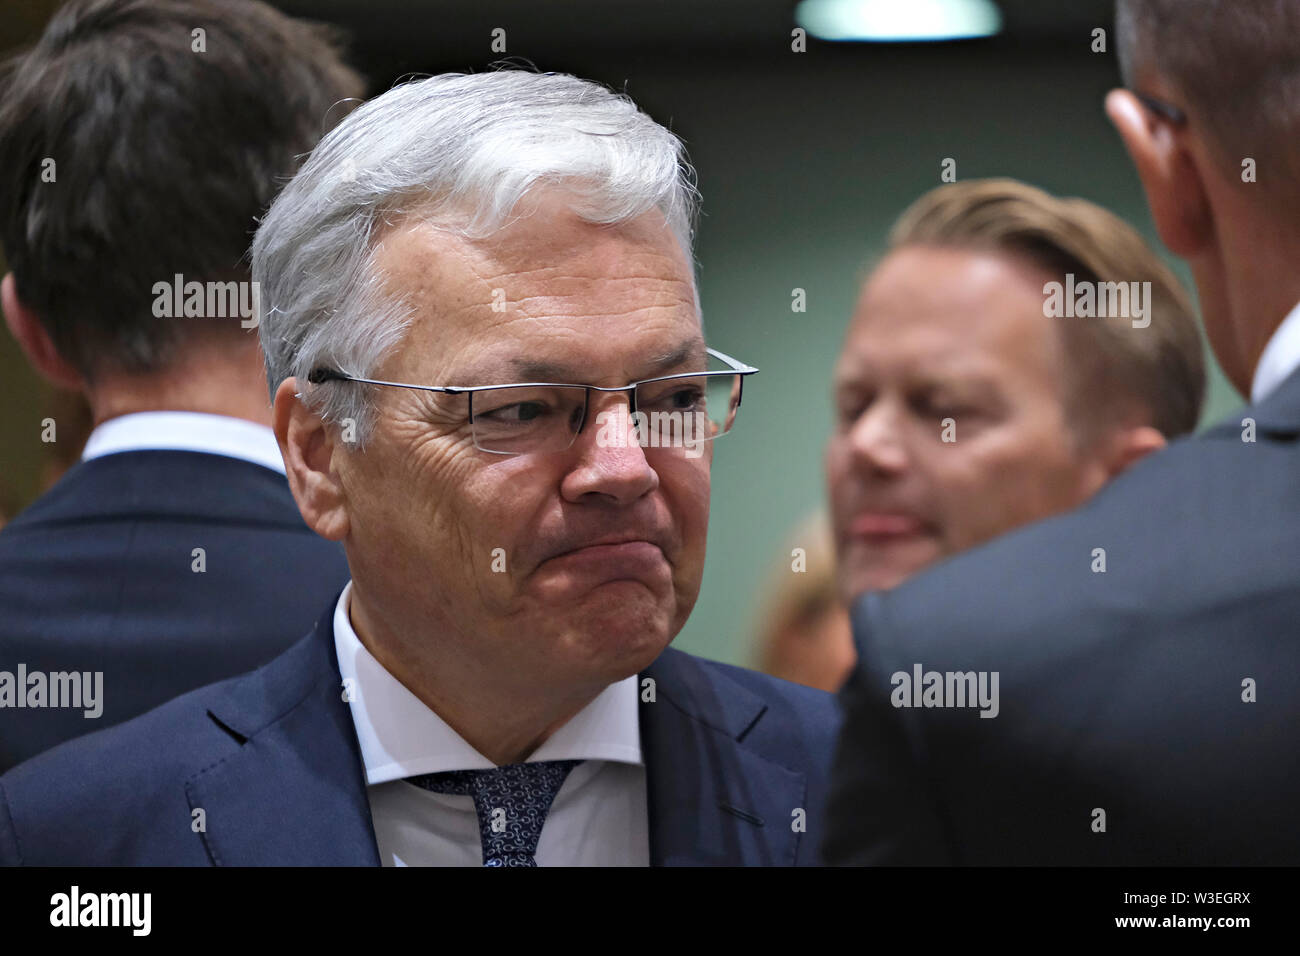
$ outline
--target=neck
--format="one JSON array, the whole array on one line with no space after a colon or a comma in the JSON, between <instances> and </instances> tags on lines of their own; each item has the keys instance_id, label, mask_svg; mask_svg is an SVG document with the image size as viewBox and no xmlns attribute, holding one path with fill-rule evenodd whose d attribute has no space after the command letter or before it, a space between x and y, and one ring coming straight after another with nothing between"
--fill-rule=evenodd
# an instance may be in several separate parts
<instances>
[{"instance_id":1,"label":"neck","mask_svg":"<svg viewBox=\"0 0 1300 956\"><path fill-rule=\"evenodd\" d=\"M499 666L458 655L428 633L428 627L417 630L386 618L380 609L367 600L354 577L349 597L348 617L359 640L383 667L478 752L499 766L521 763L601 692L602 687L567 688L560 691L512 674L503 682Z\"/></svg>"},{"instance_id":2,"label":"neck","mask_svg":"<svg viewBox=\"0 0 1300 956\"><path fill-rule=\"evenodd\" d=\"M95 425L128 414L152 411L187 411L229 416L271 426L271 409L267 395L265 371L256 339L233 346L226 342L194 347L187 346L181 359L159 372L141 376L107 372L98 375L85 389Z\"/></svg>"},{"instance_id":3,"label":"neck","mask_svg":"<svg viewBox=\"0 0 1300 956\"><path fill-rule=\"evenodd\" d=\"M1234 381L1244 395L1249 395L1255 371L1268 342L1287 315L1300 301L1300 283L1295 272L1286 271L1293 268L1298 257L1274 257L1259 248L1259 260L1246 264L1232 275L1229 284L1230 306L1242 369L1240 382Z\"/></svg>"},{"instance_id":4,"label":"neck","mask_svg":"<svg viewBox=\"0 0 1300 956\"><path fill-rule=\"evenodd\" d=\"M1213 234L1196 254L1188 255L1200 296L1200 307L1215 355L1228 380L1245 396L1249 396L1254 375L1264 349L1283 319L1300 301L1300 226L1291 224L1293 204L1286 196L1274 195L1266 199L1243 191L1242 184L1215 174L1203 178L1213 207Z\"/></svg>"}]
</instances>

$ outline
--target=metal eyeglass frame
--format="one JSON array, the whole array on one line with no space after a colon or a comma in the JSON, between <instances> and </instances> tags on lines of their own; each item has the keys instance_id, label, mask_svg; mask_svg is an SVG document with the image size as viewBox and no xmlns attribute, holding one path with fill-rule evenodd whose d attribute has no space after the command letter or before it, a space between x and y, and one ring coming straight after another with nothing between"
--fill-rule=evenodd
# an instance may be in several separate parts
<instances>
[{"instance_id":1,"label":"metal eyeglass frame","mask_svg":"<svg viewBox=\"0 0 1300 956\"><path fill-rule=\"evenodd\" d=\"M637 381L621 387L602 387L576 383L526 382L478 386L429 386L370 379L346 375L334 369L322 368L313 369L306 379L312 384L321 384L328 381L337 380L389 387L407 388L449 394L467 394L469 407L469 425L474 425L473 393L506 388L531 387L550 387L581 388L585 389L582 419L565 449L571 446L586 425L591 391L628 393L629 412L636 413L636 391L639 386L655 382L704 377L740 376L740 385L736 397L735 409L740 407L745 376L758 372L758 368L750 366L714 349L705 347L707 353L729 366L728 370L680 373ZM479 447L476 441L476 447L489 454L512 455L521 453L498 451Z\"/></svg>"},{"instance_id":2,"label":"metal eyeglass frame","mask_svg":"<svg viewBox=\"0 0 1300 956\"><path fill-rule=\"evenodd\" d=\"M1130 89L1131 93L1149 110L1175 126L1180 127L1187 124L1187 115L1182 109L1162 100L1136 90Z\"/></svg>"}]
</instances>

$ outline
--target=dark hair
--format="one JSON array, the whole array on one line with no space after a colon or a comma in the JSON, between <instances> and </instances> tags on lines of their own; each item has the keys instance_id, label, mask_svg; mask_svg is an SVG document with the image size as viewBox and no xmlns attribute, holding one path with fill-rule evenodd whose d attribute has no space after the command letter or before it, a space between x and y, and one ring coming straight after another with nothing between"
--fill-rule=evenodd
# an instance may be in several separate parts
<instances>
[{"instance_id":1,"label":"dark hair","mask_svg":"<svg viewBox=\"0 0 1300 956\"><path fill-rule=\"evenodd\" d=\"M343 101L363 95L364 82L340 57L341 38L329 27L294 20L256 0L74 0L58 10L33 48L7 61L0 76L0 237L20 300L38 314L60 354L88 378L104 367L140 375L164 369L186 337L204 327L204 320L160 319L153 315L153 286L179 275L202 282L247 279L246 253L258 218L323 134L348 111Z\"/></svg>"},{"instance_id":2,"label":"dark hair","mask_svg":"<svg viewBox=\"0 0 1300 956\"><path fill-rule=\"evenodd\" d=\"M1116 46L1124 82L1137 89L1153 75L1165 79L1184 102L1178 104L1206 133L1206 139L1236 179L1247 156L1257 161L1259 186L1250 189L1276 209L1278 197L1286 201L1285 215L1300 210L1300 10L1300 0L1116 0Z\"/></svg>"},{"instance_id":3,"label":"dark hair","mask_svg":"<svg viewBox=\"0 0 1300 956\"><path fill-rule=\"evenodd\" d=\"M1206 390L1203 349L1190 301L1174 275L1132 227L1102 207L1078 198L1060 199L1032 186L1010 179L967 180L930 190L903 213L889 235L890 249L919 244L993 250L1022 257L1059 281L1068 273L1090 283L1151 282L1150 325L1135 329L1130 322L1059 321L1067 362L1067 401L1084 440L1100 436L1109 427L1123 424L1135 407L1145 414L1150 424L1169 439L1194 430Z\"/></svg>"}]
</instances>

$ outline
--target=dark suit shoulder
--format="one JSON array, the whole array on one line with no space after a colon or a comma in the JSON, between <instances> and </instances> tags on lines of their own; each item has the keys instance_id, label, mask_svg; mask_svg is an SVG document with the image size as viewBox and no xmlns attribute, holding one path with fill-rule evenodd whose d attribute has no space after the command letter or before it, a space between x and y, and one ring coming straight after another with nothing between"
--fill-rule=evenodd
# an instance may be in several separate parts
<instances>
[{"instance_id":1,"label":"dark suit shoulder","mask_svg":"<svg viewBox=\"0 0 1300 956\"><path fill-rule=\"evenodd\" d=\"M875 649L888 654L894 628L906 629L908 652L1006 642L1022 646L1037 639L1046 647L1058 633L1109 640L1163 622L1172 626L1193 616L1224 613L1240 604L1245 594L1297 589L1291 571L1300 561L1300 485L1291 478L1300 461L1295 444L1222 438L1182 440L1136 464L1076 510L1016 530L938 564L888 593L864 596L855 606L856 635L882 639Z\"/></svg>"},{"instance_id":2,"label":"dark suit shoulder","mask_svg":"<svg viewBox=\"0 0 1300 956\"><path fill-rule=\"evenodd\" d=\"M35 756L0 776L0 796L9 819L7 829L1 812L0 835L0 864L69 865L120 863L169 865L183 861L169 855L150 860L147 848L158 845L158 836L172 849L183 844L192 820L183 781L237 747L237 743L208 717L203 703L215 688L205 688L185 695L122 724L71 740ZM158 828L174 828L175 836L153 832ZM202 854L196 841L192 848Z\"/></svg>"},{"instance_id":3,"label":"dark suit shoulder","mask_svg":"<svg viewBox=\"0 0 1300 956\"><path fill-rule=\"evenodd\" d=\"M178 451L140 451L113 454L80 463L0 533L0 663L9 671L22 664L30 672L87 674L102 682L101 717L92 721L67 708L24 709L0 722L0 772L73 737L138 716L186 692L250 670L271 659L297 640L349 578L342 546L315 535L302 520L283 475L261 465L221 455Z\"/></svg>"},{"instance_id":4,"label":"dark suit shoulder","mask_svg":"<svg viewBox=\"0 0 1300 956\"><path fill-rule=\"evenodd\" d=\"M650 788L652 819L675 821L676 835L670 838L660 832L659 861L683 859L730 864L817 865L825 818L824 807L840 718L838 704L832 695L740 667L711 661L669 649L642 675L642 741ZM647 703L644 675L655 678L655 703ZM792 829L770 823L790 819Z\"/></svg>"},{"instance_id":5,"label":"dark suit shoulder","mask_svg":"<svg viewBox=\"0 0 1300 956\"><path fill-rule=\"evenodd\" d=\"M312 533L298 514L284 476L264 466L238 458L204 452L172 450L140 450L105 455L76 463L48 490L17 515L3 530L13 536L64 524L132 520L166 520L192 524L216 522L255 527L264 526L305 534Z\"/></svg>"},{"instance_id":6,"label":"dark suit shoulder","mask_svg":"<svg viewBox=\"0 0 1300 956\"><path fill-rule=\"evenodd\" d=\"M933 862L1207 865L1295 862L1300 832L1292 823L1297 794L1291 728L1300 720L1300 683L1292 638L1300 612L1300 444L1264 436L1254 443L1221 429L1206 437L1180 441L1140 462L1075 511L1015 531L927 569L892 591L865 595L852 608L859 663L842 697L848 715L831 812L835 837L827 851L833 862ZM1098 840L1086 812L1099 807L1123 827ZM976 707L966 681L986 680ZM1270 694L1254 696L1255 681Z\"/></svg>"},{"instance_id":7,"label":"dark suit shoulder","mask_svg":"<svg viewBox=\"0 0 1300 956\"><path fill-rule=\"evenodd\" d=\"M12 794L63 776L80 775L100 790L115 777L146 777L173 776L192 771L206 760L207 748L229 738L207 715L207 704L220 698L230 685L242 678L234 678L189 692L123 723L72 739L41 753L9 770L0 780Z\"/></svg>"},{"instance_id":8,"label":"dark suit shoulder","mask_svg":"<svg viewBox=\"0 0 1300 956\"><path fill-rule=\"evenodd\" d=\"M237 752L247 739L293 710L317 687L322 677L314 635L307 636L277 658L254 671L195 689L121 724L69 740L18 765L0 778L0 864L71 865L114 863L171 865L208 863L200 841L195 838L193 809L187 799L186 782ZM248 715L235 726L221 718L227 712Z\"/></svg>"}]
</instances>

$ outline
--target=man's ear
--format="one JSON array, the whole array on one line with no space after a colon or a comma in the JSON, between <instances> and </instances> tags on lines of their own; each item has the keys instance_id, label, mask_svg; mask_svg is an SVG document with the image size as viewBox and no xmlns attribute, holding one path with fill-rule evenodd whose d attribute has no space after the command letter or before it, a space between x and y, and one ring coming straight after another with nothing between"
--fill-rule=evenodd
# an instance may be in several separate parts
<instances>
[{"instance_id":1,"label":"man's ear","mask_svg":"<svg viewBox=\"0 0 1300 956\"><path fill-rule=\"evenodd\" d=\"M44 378L56 386L75 391L85 391L85 382L75 367L60 356L36 313L23 304L18 296L13 273L7 273L0 283L0 306L3 310L8 328L32 367Z\"/></svg>"},{"instance_id":2,"label":"man's ear","mask_svg":"<svg viewBox=\"0 0 1300 956\"><path fill-rule=\"evenodd\" d=\"M1129 90L1115 89L1108 94L1105 101L1106 112L1119 134L1133 162L1144 189L1153 220L1164 244L1175 254L1186 259L1194 257L1213 239L1213 217L1201 173L1181 136L1168 120L1151 112Z\"/></svg>"},{"instance_id":3,"label":"man's ear","mask_svg":"<svg viewBox=\"0 0 1300 956\"><path fill-rule=\"evenodd\" d=\"M1106 450L1104 464L1108 474L1108 480L1115 477L1150 453L1161 450L1167 446L1167 441L1164 435L1153 427L1145 425L1120 428L1114 433Z\"/></svg>"},{"instance_id":4,"label":"man's ear","mask_svg":"<svg viewBox=\"0 0 1300 956\"><path fill-rule=\"evenodd\" d=\"M289 485L304 521L320 536L329 540L340 540L348 534L349 526L346 495L335 466L335 453L340 450L333 433L298 396L298 382L292 377L283 381L277 389L273 410L273 427L284 459Z\"/></svg>"}]
</instances>

